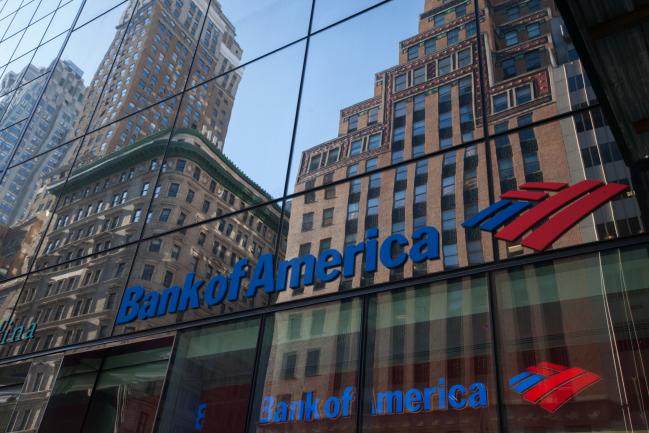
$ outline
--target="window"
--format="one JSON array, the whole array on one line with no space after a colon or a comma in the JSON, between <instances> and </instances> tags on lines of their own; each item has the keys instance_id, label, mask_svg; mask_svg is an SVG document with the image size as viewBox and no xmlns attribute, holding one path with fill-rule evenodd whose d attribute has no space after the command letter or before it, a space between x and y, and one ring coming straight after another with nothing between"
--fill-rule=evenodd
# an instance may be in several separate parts
<instances>
[{"instance_id":1,"label":"window","mask_svg":"<svg viewBox=\"0 0 649 433\"><path fill-rule=\"evenodd\" d=\"M507 47L509 47L517 44L518 42L518 35L517 31L509 31L505 33L505 42Z\"/></svg>"},{"instance_id":2,"label":"window","mask_svg":"<svg viewBox=\"0 0 649 433\"><path fill-rule=\"evenodd\" d=\"M351 144L350 152L350 156L354 156L359 155L362 151L362 140L354 140Z\"/></svg>"},{"instance_id":3,"label":"window","mask_svg":"<svg viewBox=\"0 0 649 433\"><path fill-rule=\"evenodd\" d=\"M541 65L540 58L540 54L538 50L534 51L532 51L525 54L526 69L527 71L531 71L535 69L538 69Z\"/></svg>"},{"instance_id":4,"label":"window","mask_svg":"<svg viewBox=\"0 0 649 433\"><path fill-rule=\"evenodd\" d=\"M169 218L171 211L172 210L168 208L164 208L161 212L159 218L159 222L167 222Z\"/></svg>"},{"instance_id":5,"label":"window","mask_svg":"<svg viewBox=\"0 0 649 433\"><path fill-rule=\"evenodd\" d=\"M324 227L333 225L334 208L328 208L323 210L322 221L322 226Z\"/></svg>"},{"instance_id":6,"label":"window","mask_svg":"<svg viewBox=\"0 0 649 433\"><path fill-rule=\"evenodd\" d=\"M434 26L436 27L440 27L444 25L445 21L445 15L442 13L435 15L433 19L434 21Z\"/></svg>"},{"instance_id":7,"label":"window","mask_svg":"<svg viewBox=\"0 0 649 433\"><path fill-rule=\"evenodd\" d=\"M467 23L465 29L467 39L475 35L477 30L476 27L476 23L475 21L471 21Z\"/></svg>"},{"instance_id":8,"label":"window","mask_svg":"<svg viewBox=\"0 0 649 433\"><path fill-rule=\"evenodd\" d=\"M173 278L174 274L170 271L165 271L165 275L163 280L163 284L165 287L169 287L171 286L173 282Z\"/></svg>"},{"instance_id":9,"label":"window","mask_svg":"<svg viewBox=\"0 0 649 433\"><path fill-rule=\"evenodd\" d=\"M401 91L407 88L407 76L406 74L402 74L395 77L395 91Z\"/></svg>"},{"instance_id":10,"label":"window","mask_svg":"<svg viewBox=\"0 0 649 433\"><path fill-rule=\"evenodd\" d=\"M434 53L436 50L436 40L435 38L431 38L424 41L424 45L425 53L426 55Z\"/></svg>"},{"instance_id":11,"label":"window","mask_svg":"<svg viewBox=\"0 0 649 433\"><path fill-rule=\"evenodd\" d=\"M304 202L305 204L309 204L315 202L316 198L315 192L311 191L310 192L306 192L304 196ZM305 191L308 191L314 188L315 188L315 179L311 179L311 180L305 182Z\"/></svg>"},{"instance_id":12,"label":"window","mask_svg":"<svg viewBox=\"0 0 649 433\"><path fill-rule=\"evenodd\" d=\"M376 123L378 120L378 107L374 107L368 110L368 125L370 125Z\"/></svg>"},{"instance_id":13,"label":"window","mask_svg":"<svg viewBox=\"0 0 649 433\"><path fill-rule=\"evenodd\" d=\"M452 61L451 56L448 56L443 58L439 59L438 64L438 75L444 75L450 73L452 69Z\"/></svg>"},{"instance_id":14,"label":"window","mask_svg":"<svg viewBox=\"0 0 649 433\"><path fill-rule=\"evenodd\" d=\"M471 56L471 48L466 48L468 49L461 50L458 54L458 67L460 68L465 67L471 64L472 61Z\"/></svg>"},{"instance_id":15,"label":"window","mask_svg":"<svg viewBox=\"0 0 649 433\"><path fill-rule=\"evenodd\" d=\"M374 135L370 135L368 142L368 149L371 150L377 149L380 147L381 143L381 134L372 134Z\"/></svg>"},{"instance_id":16,"label":"window","mask_svg":"<svg viewBox=\"0 0 649 433\"><path fill-rule=\"evenodd\" d=\"M303 214L302 229L303 232L312 230L313 228L313 223L314 215L313 211L308 213Z\"/></svg>"},{"instance_id":17,"label":"window","mask_svg":"<svg viewBox=\"0 0 649 433\"><path fill-rule=\"evenodd\" d=\"M153 265L147 264L145 265L144 265L141 277L141 279L147 281L151 281L155 268Z\"/></svg>"},{"instance_id":18,"label":"window","mask_svg":"<svg viewBox=\"0 0 649 433\"><path fill-rule=\"evenodd\" d=\"M419 50L418 45L408 47L407 54L408 61L410 61L418 58L419 54Z\"/></svg>"},{"instance_id":19,"label":"window","mask_svg":"<svg viewBox=\"0 0 649 433\"><path fill-rule=\"evenodd\" d=\"M176 162L176 171L183 172L184 172L184 170L186 165L186 161L181 159L178 159Z\"/></svg>"},{"instance_id":20,"label":"window","mask_svg":"<svg viewBox=\"0 0 649 433\"><path fill-rule=\"evenodd\" d=\"M295 378L295 371L297 360L297 354L294 352L289 352L283 354L282 369L281 371L283 379L291 379Z\"/></svg>"},{"instance_id":21,"label":"window","mask_svg":"<svg viewBox=\"0 0 649 433\"><path fill-rule=\"evenodd\" d=\"M331 149L328 153L327 159L327 163L325 164L329 165L333 164L338 161L338 159L340 148L333 148L335 149Z\"/></svg>"},{"instance_id":22,"label":"window","mask_svg":"<svg viewBox=\"0 0 649 433\"><path fill-rule=\"evenodd\" d=\"M518 6L518 4L507 9L506 13L509 20L513 20L519 18L520 16L520 10Z\"/></svg>"},{"instance_id":23,"label":"window","mask_svg":"<svg viewBox=\"0 0 649 433\"><path fill-rule=\"evenodd\" d=\"M466 4L462 4L455 7L455 12L456 18L459 18L465 16L467 12L467 8Z\"/></svg>"},{"instance_id":24,"label":"window","mask_svg":"<svg viewBox=\"0 0 649 433\"><path fill-rule=\"evenodd\" d=\"M145 182L142 187L141 196L146 196L148 194L149 188L149 183L147 182Z\"/></svg>"},{"instance_id":25,"label":"window","mask_svg":"<svg viewBox=\"0 0 649 433\"><path fill-rule=\"evenodd\" d=\"M183 431L182 425L187 425L186 432L228 432L237 433L243 431L251 391L254 387L253 382L253 366L255 362L256 346L259 322L256 318L234 324L217 325L194 330L178 335L178 343L172 366L177 368L170 369L166 397L160 404L159 431L168 433ZM194 423L196 408L199 401L208 404L207 415L202 421L202 430L194 429ZM132 429L127 431L134 433L143 433L152 431L150 426L148 429ZM218 366L218 374L224 380L214 380L215 366ZM204 344L205 341L216 342L215 344ZM192 366L185 369L181 366Z\"/></svg>"},{"instance_id":26,"label":"window","mask_svg":"<svg viewBox=\"0 0 649 433\"><path fill-rule=\"evenodd\" d=\"M131 219L131 223L136 223L140 221L142 212L141 209L136 209L133 213Z\"/></svg>"},{"instance_id":27,"label":"window","mask_svg":"<svg viewBox=\"0 0 649 433\"><path fill-rule=\"evenodd\" d=\"M317 375L318 373L320 357L320 349L307 350L307 357L305 367L305 377L312 377Z\"/></svg>"},{"instance_id":28,"label":"window","mask_svg":"<svg viewBox=\"0 0 649 433\"><path fill-rule=\"evenodd\" d=\"M515 89L516 97L516 104L519 105L524 104L531 101L532 97L531 87L532 86L529 85L525 86L519 87Z\"/></svg>"},{"instance_id":29,"label":"window","mask_svg":"<svg viewBox=\"0 0 649 433\"><path fill-rule=\"evenodd\" d=\"M321 155L322 154L318 154L316 155L312 155L310 160L309 167L309 171L313 171L318 169L320 165Z\"/></svg>"},{"instance_id":30,"label":"window","mask_svg":"<svg viewBox=\"0 0 649 433\"><path fill-rule=\"evenodd\" d=\"M526 28L527 30L528 39L531 39L540 36L540 23L537 22L535 23L528 24Z\"/></svg>"},{"instance_id":31,"label":"window","mask_svg":"<svg viewBox=\"0 0 649 433\"><path fill-rule=\"evenodd\" d=\"M348 132L352 132L356 130L358 126L358 115L353 115L348 118Z\"/></svg>"},{"instance_id":32,"label":"window","mask_svg":"<svg viewBox=\"0 0 649 433\"><path fill-rule=\"evenodd\" d=\"M447 33L447 45L449 46L455 44L459 42L459 29L455 29L449 30Z\"/></svg>"},{"instance_id":33,"label":"window","mask_svg":"<svg viewBox=\"0 0 649 433\"><path fill-rule=\"evenodd\" d=\"M177 220L177 225L181 226L185 223L186 217L187 216L185 213L181 212Z\"/></svg>"},{"instance_id":34,"label":"window","mask_svg":"<svg viewBox=\"0 0 649 433\"><path fill-rule=\"evenodd\" d=\"M168 193L168 197L176 197L179 190L179 184L177 183L171 183L169 189Z\"/></svg>"},{"instance_id":35,"label":"window","mask_svg":"<svg viewBox=\"0 0 649 433\"><path fill-rule=\"evenodd\" d=\"M494 113L496 113L507 110L508 108L508 98L507 93L504 93L493 96L493 101Z\"/></svg>"},{"instance_id":36,"label":"window","mask_svg":"<svg viewBox=\"0 0 649 433\"><path fill-rule=\"evenodd\" d=\"M195 193L192 189L188 190L186 197L186 202L188 203L192 203L195 195Z\"/></svg>"},{"instance_id":37,"label":"window","mask_svg":"<svg viewBox=\"0 0 649 433\"><path fill-rule=\"evenodd\" d=\"M502 61L501 65L503 72L503 78L506 79L513 77L516 75L515 59L513 58L509 58L511 59L506 59Z\"/></svg>"},{"instance_id":38,"label":"window","mask_svg":"<svg viewBox=\"0 0 649 433\"><path fill-rule=\"evenodd\" d=\"M416 85L425 82L426 78L426 67L421 67L414 70L413 83Z\"/></svg>"},{"instance_id":39,"label":"window","mask_svg":"<svg viewBox=\"0 0 649 433\"><path fill-rule=\"evenodd\" d=\"M155 239L151 241L149 245L149 252L159 252L161 248L162 240L160 239Z\"/></svg>"},{"instance_id":40,"label":"window","mask_svg":"<svg viewBox=\"0 0 649 433\"><path fill-rule=\"evenodd\" d=\"M580 74L576 74L578 75L568 77L568 87L570 91L576 91L584 88L584 83L583 76Z\"/></svg>"},{"instance_id":41,"label":"window","mask_svg":"<svg viewBox=\"0 0 649 433\"><path fill-rule=\"evenodd\" d=\"M178 259L180 255L181 249L181 247L177 245L174 245L172 248L171 253L170 255L172 259Z\"/></svg>"}]
</instances>

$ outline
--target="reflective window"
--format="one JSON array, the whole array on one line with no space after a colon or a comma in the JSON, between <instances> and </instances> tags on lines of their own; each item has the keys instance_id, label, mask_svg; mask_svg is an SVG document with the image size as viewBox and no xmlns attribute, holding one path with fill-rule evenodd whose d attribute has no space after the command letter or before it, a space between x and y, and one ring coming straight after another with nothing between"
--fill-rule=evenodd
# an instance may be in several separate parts
<instances>
[{"instance_id":1,"label":"reflective window","mask_svg":"<svg viewBox=\"0 0 649 433\"><path fill-rule=\"evenodd\" d=\"M361 304L359 299L277 314L268 320L264 337L258 391L253 403L253 432L275 432L279 430L286 432L321 431L354 432L356 427L358 363Z\"/></svg>"},{"instance_id":2,"label":"reflective window","mask_svg":"<svg viewBox=\"0 0 649 433\"><path fill-rule=\"evenodd\" d=\"M365 393L363 431L374 433L417 430L422 426L435 426L435 431L450 432L494 432L498 430L496 393L492 338L489 329L489 305L485 277L476 277L445 282L408 290L381 294L370 299L367 361L365 375Z\"/></svg>"},{"instance_id":3,"label":"reflective window","mask_svg":"<svg viewBox=\"0 0 649 433\"><path fill-rule=\"evenodd\" d=\"M161 416L157 433L173 433L220 430L235 433L244 431L248 402L251 392L252 375L259 329L259 320L251 320L224 325L220 325L180 334L177 338L175 355L172 363L164 402L161 407Z\"/></svg>"}]
</instances>

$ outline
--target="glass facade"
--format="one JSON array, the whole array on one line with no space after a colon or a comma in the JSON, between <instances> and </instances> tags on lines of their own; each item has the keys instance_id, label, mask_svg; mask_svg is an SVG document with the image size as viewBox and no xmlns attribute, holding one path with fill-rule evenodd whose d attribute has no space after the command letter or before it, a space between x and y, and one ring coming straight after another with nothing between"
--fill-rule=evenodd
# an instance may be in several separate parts
<instances>
[{"instance_id":1,"label":"glass facade","mask_svg":"<svg viewBox=\"0 0 649 433\"><path fill-rule=\"evenodd\" d=\"M566 8L551 0L312 0L61 0L0 0L0 432L206 432L531 432L649 431L647 357L649 196L642 165L633 160L607 98L598 94L586 50L567 32L575 17L560 15Z\"/></svg>"}]
</instances>

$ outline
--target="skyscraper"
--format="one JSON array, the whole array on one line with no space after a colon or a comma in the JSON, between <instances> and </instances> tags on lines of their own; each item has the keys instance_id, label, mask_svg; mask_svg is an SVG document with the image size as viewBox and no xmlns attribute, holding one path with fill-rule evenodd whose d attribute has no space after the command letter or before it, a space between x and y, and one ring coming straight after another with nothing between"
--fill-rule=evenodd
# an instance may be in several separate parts
<instances>
[{"instance_id":1,"label":"skyscraper","mask_svg":"<svg viewBox=\"0 0 649 433\"><path fill-rule=\"evenodd\" d=\"M184 2L160 1L136 1L132 0L120 19L112 42L93 78L86 93L86 103L75 127L76 136L84 133L88 128L92 131L182 91L186 83L189 88L239 64L243 52L236 41L235 29L224 15L218 2L206 0ZM222 150L233 102L243 71L239 70L201 86L198 97L185 98L176 126L196 129ZM89 136L79 156L81 163L89 162L118 150L145 136L172 126L176 108L174 99L123 122L118 122ZM196 59L191 59L197 43Z\"/></svg>"},{"instance_id":2,"label":"skyscraper","mask_svg":"<svg viewBox=\"0 0 649 433\"><path fill-rule=\"evenodd\" d=\"M84 84L82 79L83 73L74 63L64 60L56 65L49 84L34 115L30 128L25 133L17 156L22 160L27 160L31 156L43 154L61 144L72 127L83 105ZM66 156L67 148L62 147L49 153L46 158L36 158L26 163L21 169L9 171L2 181L3 195L0 199L0 223L11 226L25 218L40 180L56 169ZM5 97L0 103L0 112L7 112L0 126L0 158L6 159L17 142L21 129L20 125L4 129L24 117L34 104L43 88L42 80L31 81L30 77L39 77L49 68L38 68L30 64L23 71L8 73L3 80L1 93L6 93L22 79L30 83L18 89L17 94Z\"/></svg>"},{"instance_id":3,"label":"skyscraper","mask_svg":"<svg viewBox=\"0 0 649 433\"><path fill-rule=\"evenodd\" d=\"M419 21L419 33L399 43L399 64L376 74L375 95L340 111L339 136L302 152L295 193L407 160L421 158L414 163L309 193L293 201L287 251L288 258L331 248L339 249L362 240L368 228L381 228L381 238L394 233L407 233L426 224L441 228L442 263L426 264L347 279L308 287L297 297L338 290L492 261L490 237L476 229L461 229L460 224L484 208L490 200L527 182L594 179L631 184L630 175L600 109L583 111L570 118L535 128L525 128L528 124L585 106L596 97L552 1L504 2L478 2L479 10L475 12L474 3L427 0ZM622 198L602 208L563 237L556 247L641 232L643 228L636 200ZM516 256L526 251L516 242L500 245L500 257ZM420 157L471 141L476 144L427 159ZM479 140L486 134L501 134L489 143L490 160L486 158L484 143ZM478 68L483 67L487 99L483 104ZM495 182L490 186L486 170L492 170ZM481 41L477 38L476 17L479 17ZM291 299L291 294L283 293L279 299Z\"/></svg>"}]
</instances>

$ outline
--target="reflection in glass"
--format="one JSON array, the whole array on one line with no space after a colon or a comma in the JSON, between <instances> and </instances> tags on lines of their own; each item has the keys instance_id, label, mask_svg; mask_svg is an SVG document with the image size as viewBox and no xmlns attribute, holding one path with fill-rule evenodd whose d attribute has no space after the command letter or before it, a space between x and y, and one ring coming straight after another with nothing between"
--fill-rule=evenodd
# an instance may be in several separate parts
<instances>
[{"instance_id":1,"label":"reflection in glass","mask_svg":"<svg viewBox=\"0 0 649 433\"><path fill-rule=\"evenodd\" d=\"M11 422L11 418L23 389L23 385L29 369L29 364L23 362L23 364L4 366L0 369L0 431L7 431L8 427Z\"/></svg>"},{"instance_id":2,"label":"reflection in glass","mask_svg":"<svg viewBox=\"0 0 649 433\"><path fill-rule=\"evenodd\" d=\"M495 432L497 428L496 396L492 340L490 329L486 278L480 276L470 279L455 280L392 293L385 293L370 299L366 378L364 431L376 433L418 429L421 425L439 432Z\"/></svg>"},{"instance_id":3,"label":"reflection in glass","mask_svg":"<svg viewBox=\"0 0 649 433\"><path fill-rule=\"evenodd\" d=\"M358 372L358 343L360 327L361 307L360 299L341 303L325 304L317 307L278 313L267 323L260 369L260 381L254 401L253 416L253 432L288 432L323 431L354 432L357 406L356 387Z\"/></svg>"},{"instance_id":4,"label":"reflection in glass","mask_svg":"<svg viewBox=\"0 0 649 433\"><path fill-rule=\"evenodd\" d=\"M68 356L64 360L42 422L39 433L67 433L74 432L97 433L125 433L150 431L153 425L170 354L171 339L163 339L130 346Z\"/></svg>"},{"instance_id":5,"label":"reflection in glass","mask_svg":"<svg viewBox=\"0 0 649 433\"><path fill-rule=\"evenodd\" d=\"M255 319L188 332L179 335L164 402L159 423L158 433L192 433L198 430L197 425L202 425L201 431L222 431L230 433L240 433L244 430L252 379L259 328L259 320ZM196 421L200 408L204 416L202 420Z\"/></svg>"},{"instance_id":6,"label":"reflection in glass","mask_svg":"<svg viewBox=\"0 0 649 433\"><path fill-rule=\"evenodd\" d=\"M500 348L503 377L504 398L510 430L530 432L548 428L574 432L611 431L642 430L646 423L647 401L641 397L646 386L638 359L647 355L645 350L639 352L638 338L647 338L641 310L646 310L647 289L646 274L648 256L646 248L636 248L621 252L616 251L599 256L592 255L533 265L496 273L495 281L498 299L497 321L502 343Z\"/></svg>"}]
</instances>

